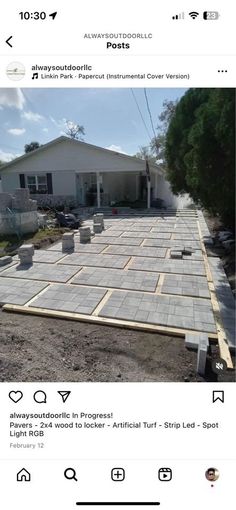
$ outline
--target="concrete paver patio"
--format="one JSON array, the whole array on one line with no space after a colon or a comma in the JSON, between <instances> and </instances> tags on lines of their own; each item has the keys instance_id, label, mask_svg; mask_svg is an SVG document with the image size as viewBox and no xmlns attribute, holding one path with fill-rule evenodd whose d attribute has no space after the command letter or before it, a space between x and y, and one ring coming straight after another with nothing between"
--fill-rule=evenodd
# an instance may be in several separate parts
<instances>
[{"instance_id":1,"label":"concrete paver patio","mask_svg":"<svg viewBox=\"0 0 236 510\"><path fill-rule=\"evenodd\" d=\"M22 305L26 313L31 309L35 313L41 309L43 314L51 310L58 312L58 317L69 311L76 318L83 320L104 320L108 323L147 329L151 326L157 331L159 327L168 332L207 333L210 338L217 339L217 326L209 279L209 270L206 272L207 260L203 245L203 235L210 235L201 212L188 210L176 211L132 211L124 217L113 217L105 218L105 230L91 238L91 242L87 244L80 244L79 232L75 232L75 248L72 254L62 253L62 243L58 242L46 250L35 251L33 266L20 266L16 257L11 265L0 268L0 303ZM216 280L217 294L222 302L225 298L230 304L230 312L221 304L225 326L230 337L231 347L235 345L233 340L232 301L229 297L229 290L225 281L223 290L218 266L212 264L212 273ZM183 255L182 260L170 259L170 250L175 248L181 251L187 247L192 249L192 255ZM83 225L92 227L92 222L90 218Z\"/></svg>"}]
</instances>

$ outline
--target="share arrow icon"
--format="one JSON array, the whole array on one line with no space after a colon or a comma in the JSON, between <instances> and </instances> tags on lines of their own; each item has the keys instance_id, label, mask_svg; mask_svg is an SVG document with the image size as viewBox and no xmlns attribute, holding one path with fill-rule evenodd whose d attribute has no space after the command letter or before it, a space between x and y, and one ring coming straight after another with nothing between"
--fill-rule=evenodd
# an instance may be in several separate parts
<instances>
[{"instance_id":1,"label":"share arrow icon","mask_svg":"<svg viewBox=\"0 0 236 510\"><path fill-rule=\"evenodd\" d=\"M57 14L57 12L56 12L49 14L50 18L51 16L53 20L54 20Z\"/></svg>"},{"instance_id":2,"label":"share arrow icon","mask_svg":"<svg viewBox=\"0 0 236 510\"><path fill-rule=\"evenodd\" d=\"M71 393L71 391L58 391L58 393L62 398L63 403L65 403Z\"/></svg>"}]
</instances>

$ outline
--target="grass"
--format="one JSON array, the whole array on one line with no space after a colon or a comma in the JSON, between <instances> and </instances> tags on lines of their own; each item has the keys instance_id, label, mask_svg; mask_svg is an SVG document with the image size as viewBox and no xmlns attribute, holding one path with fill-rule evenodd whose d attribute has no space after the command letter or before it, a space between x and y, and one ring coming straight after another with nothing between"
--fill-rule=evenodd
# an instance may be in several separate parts
<instances>
[{"instance_id":1,"label":"grass","mask_svg":"<svg viewBox=\"0 0 236 510\"><path fill-rule=\"evenodd\" d=\"M40 230L34 234L28 234L21 237L20 239L15 235L0 237L0 250L3 251L3 250L7 253L15 252L22 244L27 243L32 244L36 244L50 239L55 237L55 240L60 238L67 229L61 228L53 228L51 229ZM0 254L0 256L2 255L4 254Z\"/></svg>"}]
</instances>

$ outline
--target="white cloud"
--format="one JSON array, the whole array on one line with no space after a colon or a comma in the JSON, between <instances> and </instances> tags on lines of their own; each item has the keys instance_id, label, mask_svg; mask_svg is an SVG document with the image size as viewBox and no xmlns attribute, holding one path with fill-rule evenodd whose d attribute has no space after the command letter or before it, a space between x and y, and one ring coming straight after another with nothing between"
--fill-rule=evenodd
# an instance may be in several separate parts
<instances>
[{"instance_id":1,"label":"white cloud","mask_svg":"<svg viewBox=\"0 0 236 510\"><path fill-rule=\"evenodd\" d=\"M22 110L25 102L25 99L21 89L14 88L10 89L5 88L1 88L0 91L0 105L4 107L8 107L15 108L21 110Z\"/></svg>"},{"instance_id":2,"label":"white cloud","mask_svg":"<svg viewBox=\"0 0 236 510\"><path fill-rule=\"evenodd\" d=\"M49 117L52 123L60 130L65 130L66 126L66 119L64 118L57 120L55 119L51 116Z\"/></svg>"},{"instance_id":3,"label":"white cloud","mask_svg":"<svg viewBox=\"0 0 236 510\"><path fill-rule=\"evenodd\" d=\"M105 147L106 149L120 153L124 154L128 154L120 147L122 146L118 146L116 145L112 144L109 146Z\"/></svg>"},{"instance_id":4,"label":"white cloud","mask_svg":"<svg viewBox=\"0 0 236 510\"><path fill-rule=\"evenodd\" d=\"M57 120L51 116L49 117L51 121L59 131L59 134L63 136L65 136L68 128L71 129L75 129L77 126L77 124L72 121L70 121L65 118L64 118Z\"/></svg>"},{"instance_id":5,"label":"white cloud","mask_svg":"<svg viewBox=\"0 0 236 510\"><path fill-rule=\"evenodd\" d=\"M5 152L0 149L0 161L4 162L5 163L9 162L14 159L20 156L22 154L16 154Z\"/></svg>"},{"instance_id":6,"label":"white cloud","mask_svg":"<svg viewBox=\"0 0 236 510\"><path fill-rule=\"evenodd\" d=\"M10 128L12 129L8 129L8 133L13 135L16 136L20 136L24 134L26 130L23 128Z\"/></svg>"},{"instance_id":7,"label":"white cloud","mask_svg":"<svg viewBox=\"0 0 236 510\"><path fill-rule=\"evenodd\" d=\"M34 122L38 122L42 120L43 120L44 117L41 115L40 114L29 111L27 112L23 112L21 116L23 119Z\"/></svg>"},{"instance_id":8,"label":"white cloud","mask_svg":"<svg viewBox=\"0 0 236 510\"><path fill-rule=\"evenodd\" d=\"M49 129L45 127L45 128L42 129L42 131L47 133L49 130Z\"/></svg>"}]
</instances>

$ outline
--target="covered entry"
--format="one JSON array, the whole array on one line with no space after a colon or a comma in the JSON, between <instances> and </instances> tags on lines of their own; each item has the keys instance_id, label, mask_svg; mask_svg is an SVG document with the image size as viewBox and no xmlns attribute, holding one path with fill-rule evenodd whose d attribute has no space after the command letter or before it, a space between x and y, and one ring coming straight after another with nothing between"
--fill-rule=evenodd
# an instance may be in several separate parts
<instances>
[{"instance_id":1,"label":"covered entry","mask_svg":"<svg viewBox=\"0 0 236 510\"><path fill-rule=\"evenodd\" d=\"M134 202L137 200L147 200L147 180L145 172L107 172L76 173L76 197L79 205L88 206L107 206L122 202ZM154 190L151 185L151 194L153 194Z\"/></svg>"}]
</instances>

